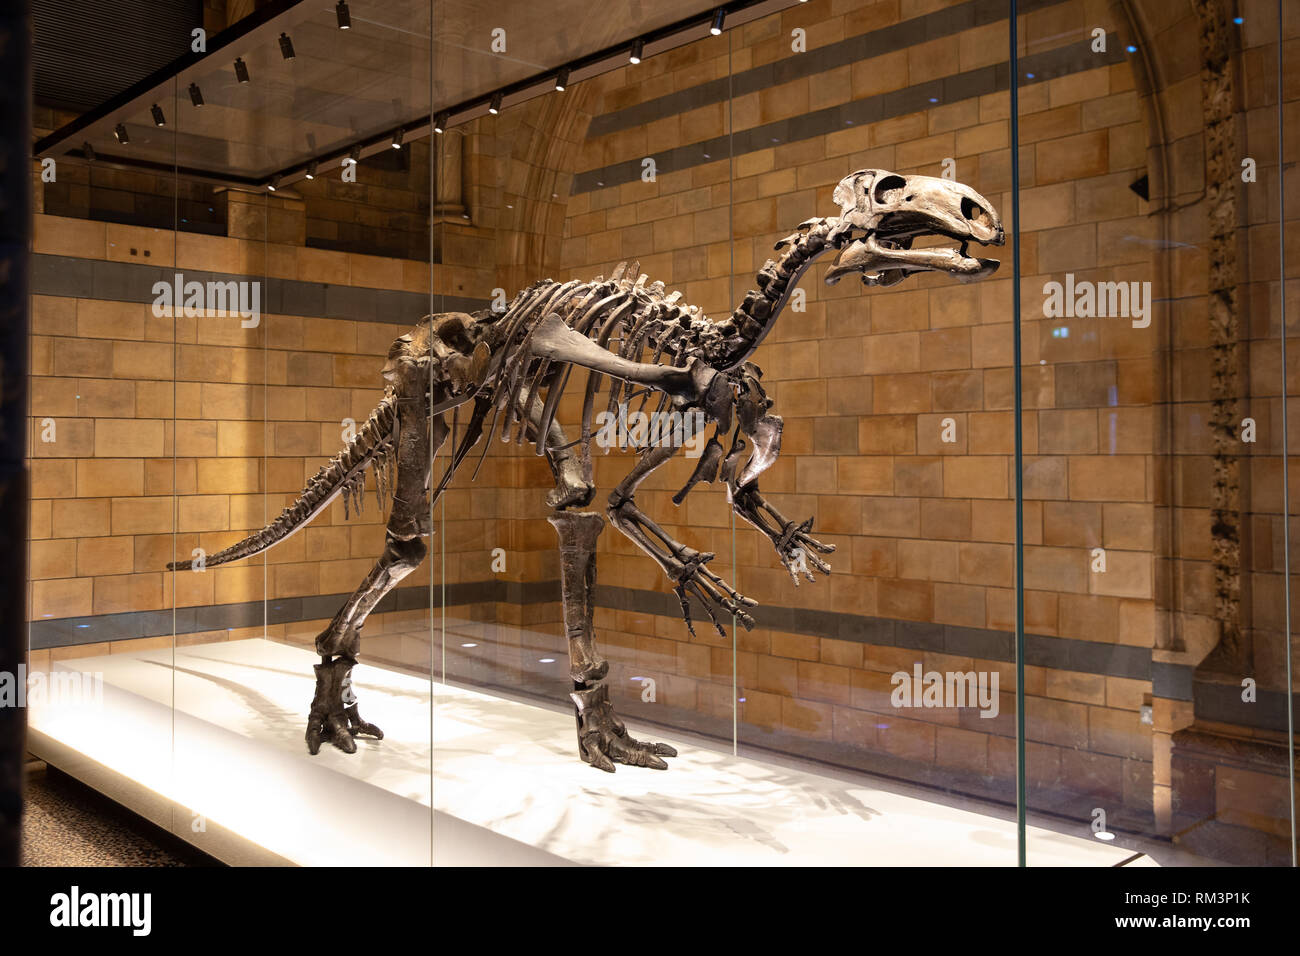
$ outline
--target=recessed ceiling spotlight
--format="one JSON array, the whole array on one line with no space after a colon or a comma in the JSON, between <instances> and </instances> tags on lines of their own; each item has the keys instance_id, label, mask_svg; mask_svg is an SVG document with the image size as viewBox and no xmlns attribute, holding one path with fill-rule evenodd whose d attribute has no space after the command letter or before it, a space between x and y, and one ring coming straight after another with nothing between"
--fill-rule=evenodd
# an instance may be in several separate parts
<instances>
[{"instance_id":1,"label":"recessed ceiling spotlight","mask_svg":"<svg viewBox=\"0 0 1300 956\"><path fill-rule=\"evenodd\" d=\"M500 93L495 93L491 99L488 110L491 115L495 115L499 114L503 100L503 95Z\"/></svg>"},{"instance_id":2,"label":"recessed ceiling spotlight","mask_svg":"<svg viewBox=\"0 0 1300 956\"><path fill-rule=\"evenodd\" d=\"M634 65L641 63L642 55L644 51L644 40L638 39L632 42L629 58L629 62Z\"/></svg>"},{"instance_id":3,"label":"recessed ceiling spotlight","mask_svg":"<svg viewBox=\"0 0 1300 956\"><path fill-rule=\"evenodd\" d=\"M715 36L720 35L723 31L726 16L726 12L724 8L718 8L714 14L710 29L710 33Z\"/></svg>"},{"instance_id":4,"label":"recessed ceiling spotlight","mask_svg":"<svg viewBox=\"0 0 1300 956\"><path fill-rule=\"evenodd\" d=\"M305 178L308 180L314 180L318 167L318 162L314 160L309 163L305 172Z\"/></svg>"},{"instance_id":5,"label":"recessed ceiling spotlight","mask_svg":"<svg viewBox=\"0 0 1300 956\"><path fill-rule=\"evenodd\" d=\"M570 71L567 67L559 71L556 77L555 86L555 91L565 91L569 80Z\"/></svg>"},{"instance_id":6,"label":"recessed ceiling spotlight","mask_svg":"<svg viewBox=\"0 0 1300 956\"><path fill-rule=\"evenodd\" d=\"M441 134L445 131L448 120L448 115L445 111L435 115L433 127L435 133Z\"/></svg>"},{"instance_id":7,"label":"recessed ceiling spotlight","mask_svg":"<svg viewBox=\"0 0 1300 956\"><path fill-rule=\"evenodd\" d=\"M295 52L290 38L286 33L282 32L278 39L279 46L284 60L291 60L295 58Z\"/></svg>"},{"instance_id":8,"label":"recessed ceiling spotlight","mask_svg":"<svg viewBox=\"0 0 1300 956\"><path fill-rule=\"evenodd\" d=\"M234 69L238 82L242 84L247 84L250 80L248 68L242 58L237 58L234 62Z\"/></svg>"},{"instance_id":9,"label":"recessed ceiling spotlight","mask_svg":"<svg viewBox=\"0 0 1300 956\"><path fill-rule=\"evenodd\" d=\"M166 124L165 117L161 109L158 104L153 104L150 110L153 121L157 127L164 127Z\"/></svg>"},{"instance_id":10,"label":"recessed ceiling spotlight","mask_svg":"<svg viewBox=\"0 0 1300 956\"><path fill-rule=\"evenodd\" d=\"M196 83L192 82L189 86L189 93L192 104L196 107L203 107L204 101L200 88Z\"/></svg>"},{"instance_id":11,"label":"recessed ceiling spotlight","mask_svg":"<svg viewBox=\"0 0 1300 956\"><path fill-rule=\"evenodd\" d=\"M391 145L393 149L401 149L403 141L404 134L403 130L399 128L394 135L392 139Z\"/></svg>"},{"instance_id":12,"label":"recessed ceiling spotlight","mask_svg":"<svg viewBox=\"0 0 1300 956\"><path fill-rule=\"evenodd\" d=\"M346 0L338 0L336 7L336 13L339 30L345 30L350 29L351 24L350 17L350 12Z\"/></svg>"},{"instance_id":13,"label":"recessed ceiling spotlight","mask_svg":"<svg viewBox=\"0 0 1300 956\"><path fill-rule=\"evenodd\" d=\"M119 144L126 145L130 142L126 128L121 122L114 127L114 136Z\"/></svg>"}]
</instances>

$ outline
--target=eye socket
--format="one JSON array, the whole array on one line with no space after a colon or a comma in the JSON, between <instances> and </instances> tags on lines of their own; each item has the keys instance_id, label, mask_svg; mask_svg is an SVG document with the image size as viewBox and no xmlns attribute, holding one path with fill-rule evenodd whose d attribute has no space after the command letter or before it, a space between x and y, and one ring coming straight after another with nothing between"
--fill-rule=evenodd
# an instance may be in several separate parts
<instances>
[{"instance_id":1,"label":"eye socket","mask_svg":"<svg viewBox=\"0 0 1300 956\"><path fill-rule=\"evenodd\" d=\"M992 225L988 212L977 203L967 197L963 197L961 201L961 212L966 220L987 225Z\"/></svg>"},{"instance_id":2,"label":"eye socket","mask_svg":"<svg viewBox=\"0 0 1300 956\"><path fill-rule=\"evenodd\" d=\"M874 186L872 194L873 200L877 203L884 204L896 201L899 195L906 187L906 180L901 176L892 174L881 178Z\"/></svg>"}]
</instances>

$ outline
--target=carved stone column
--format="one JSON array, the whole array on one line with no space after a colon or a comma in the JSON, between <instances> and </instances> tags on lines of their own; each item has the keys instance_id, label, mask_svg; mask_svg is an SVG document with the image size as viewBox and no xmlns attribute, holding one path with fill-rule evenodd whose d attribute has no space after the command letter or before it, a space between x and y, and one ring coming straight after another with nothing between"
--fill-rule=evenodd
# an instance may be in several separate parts
<instances>
[{"instance_id":1,"label":"carved stone column","mask_svg":"<svg viewBox=\"0 0 1300 956\"><path fill-rule=\"evenodd\" d=\"M1237 251L1238 189L1240 166L1237 132L1238 104L1233 82L1232 27L1223 0L1200 0L1196 3L1201 57L1201 84L1205 148L1209 275L1207 302L1211 353L1211 427L1213 438L1212 536L1216 618L1219 626L1219 643L1201 667L1238 677L1249 665L1241 618L1241 518L1239 398L1243 391L1240 370Z\"/></svg>"},{"instance_id":2,"label":"carved stone column","mask_svg":"<svg viewBox=\"0 0 1300 956\"><path fill-rule=\"evenodd\" d=\"M440 136L435 136L434 143L435 170L434 175L434 195L433 222L448 221L464 224L466 209L464 194L464 154L466 138L462 130L450 129Z\"/></svg>"},{"instance_id":3,"label":"carved stone column","mask_svg":"<svg viewBox=\"0 0 1300 956\"><path fill-rule=\"evenodd\" d=\"M1193 724L1173 733L1170 759L1171 825L1175 841L1198 853L1245 865L1288 864L1291 858L1288 746L1278 700L1265 700L1265 695L1280 697L1256 671L1260 659L1251 643L1256 639L1248 603L1243 614L1241 516L1244 504L1241 483L1241 398L1249 394L1243 363L1238 295L1238 233L1242 151L1238 134L1243 110L1233 83L1240 62L1229 0L1194 0L1200 55L1200 80L1204 138L1208 276L1207 301L1213 466L1211 537L1217 643L1193 674ZM1243 701L1242 680L1251 676L1261 682L1258 701Z\"/></svg>"}]
</instances>

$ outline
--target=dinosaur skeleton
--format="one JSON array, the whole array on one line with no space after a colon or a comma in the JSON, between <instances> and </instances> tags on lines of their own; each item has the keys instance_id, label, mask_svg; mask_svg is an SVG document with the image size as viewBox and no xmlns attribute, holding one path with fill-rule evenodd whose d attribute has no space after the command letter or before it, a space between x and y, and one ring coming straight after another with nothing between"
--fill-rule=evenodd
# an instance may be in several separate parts
<instances>
[{"instance_id":1,"label":"dinosaur skeleton","mask_svg":"<svg viewBox=\"0 0 1300 956\"><path fill-rule=\"evenodd\" d=\"M483 435L532 446L549 463L556 484L546 497L560 541L563 605L581 758L611 773L616 762L664 769L672 747L633 740L611 708L605 677L609 667L595 647L592 624L596 539L605 522L598 513L580 512L595 496L591 452L594 412L608 378L607 410L654 399L657 411L699 414L714 428L687 483L673 498L678 505L697 482L724 482L733 511L764 534L795 581L831 570L822 557L835 549L811 536L812 520L790 521L759 493L757 479L778 457L783 426L761 384L762 371L747 360L770 331L803 273L824 251L838 252L825 282L856 272L866 285L890 286L919 271L945 272L967 281L992 274L999 262L967 256L967 243L1002 244L1004 231L990 203L972 189L945 179L863 170L846 177L833 192L840 216L807 220L775 247L785 252L758 272L757 285L728 318L716 323L627 264L591 281L539 281L517 295L504 311L432 314L394 342L384 367L385 395L352 440L309 481L301 496L267 527L205 560L208 568L255 555L294 534L340 496L347 514L362 508L367 469L373 472L379 503L392 499L384 550L374 567L314 642L321 659L306 732L307 748L315 755L324 741L353 754L357 735L383 738L380 729L360 718L350 682L365 619L381 599L425 559L433 505ZM678 450L669 443L643 447L632 470L610 493L605 511L613 525L656 561L670 581L692 634L692 602L698 603L720 632L720 613L752 628L755 603L707 568L716 555L682 545L636 506L637 487ZM575 373L586 371L579 438L571 442L556 419L558 404ZM435 454L451 435L455 449L434 484ZM959 247L911 248L921 236L948 239ZM469 406L467 423L460 425L461 407ZM177 562L168 569L189 569L192 562Z\"/></svg>"}]
</instances>

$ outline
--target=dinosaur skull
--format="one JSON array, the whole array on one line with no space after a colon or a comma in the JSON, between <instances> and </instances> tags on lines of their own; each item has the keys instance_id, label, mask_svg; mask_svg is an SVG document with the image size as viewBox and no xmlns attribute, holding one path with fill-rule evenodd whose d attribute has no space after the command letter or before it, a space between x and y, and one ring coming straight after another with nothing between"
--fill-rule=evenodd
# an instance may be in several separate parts
<instances>
[{"instance_id":1,"label":"dinosaur skull","mask_svg":"<svg viewBox=\"0 0 1300 956\"><path fill-rule=\"evenodd\" d=\"M882 170L860 170L842 180L832 195L843 211L827 241L841 252L824 279L831 285L848 273L860 273L864 284L888 286L903 280L911 273L926 271L947 272L965 281L986 277L997 269L999 261L967 256L967 246L971 240L983 245L1002 245L1005 236L999 216L987 199L965 185L947 179L924 176L906 176ZM925 236L943 237L959 243L959 248L939 247L912 249L914 239Z\"/></svg>"}]
</instances>

